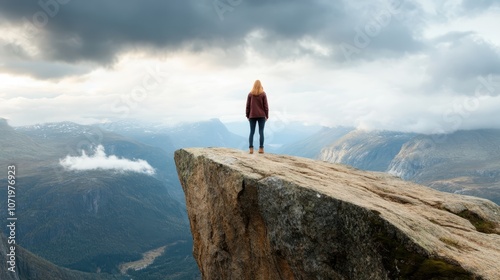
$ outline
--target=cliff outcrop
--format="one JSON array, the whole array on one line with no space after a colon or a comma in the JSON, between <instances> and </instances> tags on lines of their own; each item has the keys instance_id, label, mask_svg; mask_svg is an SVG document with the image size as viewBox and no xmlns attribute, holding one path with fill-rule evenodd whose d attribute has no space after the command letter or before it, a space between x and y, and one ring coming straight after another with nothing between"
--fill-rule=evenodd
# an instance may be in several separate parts
<instances>
[{"instance_id":1,"label":"cliff outcrop","mask_svg":"<svg viewBox=\"0 0 500 280\"><path fill-rule=\"evenodd\" d=\"M175 151L175 159L179 177L186 196L186 202L194 243L194 254L204 279L405 279L500 279L500 207L489 200L440 192L381 173L367 172L340 165L294 157L269 154L248 154L242 151L222 148L193 148Z\"/></svg>"}]
</instances>

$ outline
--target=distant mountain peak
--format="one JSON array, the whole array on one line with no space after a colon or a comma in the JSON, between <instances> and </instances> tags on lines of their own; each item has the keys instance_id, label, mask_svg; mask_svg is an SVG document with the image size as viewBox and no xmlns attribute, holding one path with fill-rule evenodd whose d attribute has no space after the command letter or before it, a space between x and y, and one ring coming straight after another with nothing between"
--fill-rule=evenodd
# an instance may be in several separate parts
<instances>
[{"instance_id":1,"label":"distant mountain peak","mask_svg":"<svg viewBox=\"0 0 500 280\"><path fill-rule=\"evenodd\" d=\"M8 125L8 120L4 118L0 118L0 129L5 128L11 128L9 124Z\"/></svg>"},{"instance_id":2,"label":"distant mountain peak","mask_svg":"<svg viewBox=\"0 0 500 280\"><path fill-rule=\"evenodd\" d=\"M17 127L14 129L20 132L27 133L33 136L37 136L46 139L51 139L60 137L60 135L64 135L74 137L91 134L95 134L98 129L100 128L88 125L83 125L68 121L62 122L56 122L37 124L25 126Z\"/></svg>"}]
</instances>

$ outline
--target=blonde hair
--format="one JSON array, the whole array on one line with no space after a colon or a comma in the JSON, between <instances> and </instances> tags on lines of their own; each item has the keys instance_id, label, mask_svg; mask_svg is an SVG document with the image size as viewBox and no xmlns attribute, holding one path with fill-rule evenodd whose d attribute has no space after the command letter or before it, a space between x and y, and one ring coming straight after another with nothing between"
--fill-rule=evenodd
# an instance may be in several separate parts
<instances>
[{"instance_id":1,"label":"blonde hair","mask_svg":"<svg viewBox=\"0 0 500 280\"><path fill-rule=\"evenodd\" d=\"M259 95L263 93L264 91L261 83L260 80L256 80L254 83L253 87L250 93L253 95Z\"/></svg>"}]
</instances>

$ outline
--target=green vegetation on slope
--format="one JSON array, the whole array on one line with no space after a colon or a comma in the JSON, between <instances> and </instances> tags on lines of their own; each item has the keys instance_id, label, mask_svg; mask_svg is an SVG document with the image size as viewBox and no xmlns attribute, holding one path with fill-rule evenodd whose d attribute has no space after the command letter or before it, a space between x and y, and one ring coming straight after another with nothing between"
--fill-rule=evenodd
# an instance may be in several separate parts
<instances>
[{"instance_id":1,"label":"green vegetation on slope","mask_svg":"<svg viewBox=\"0 0 500 280\"><path fill-rule=\"evenodd\" d=\"M121 262L138 258L142 252L164 245L175 240L189 238L189 229L180 205L170 198L164 186L157 180L149 176L132 173L128 174L99 171L90 172L69 172L61 179L54 176L19 178L20 196L18 209L20 225L18 235L19 242L35 253L61 266L93 272L98 270L113 273L117 272L117 265Z\"/></svg>"}]
</instances>

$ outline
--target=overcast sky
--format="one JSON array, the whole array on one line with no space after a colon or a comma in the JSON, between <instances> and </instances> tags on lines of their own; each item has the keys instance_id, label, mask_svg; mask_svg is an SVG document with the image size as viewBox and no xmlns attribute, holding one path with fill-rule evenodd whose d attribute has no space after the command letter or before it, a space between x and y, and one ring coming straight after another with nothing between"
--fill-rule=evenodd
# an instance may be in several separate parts
<instances>
[{"instance_id":1,"label":"overcast sky","mask_svg":"<svg viewBox=\"0 0 500 280\"><path fill-rule=\"evenodd\" d=\"M411 1L407 0L368 1L296 0L56 0L28 1L0 1L0 117L7 118L13 126L44 122L71 121L84 124L133 118L170 124L218 118L224 122L243 121L246 97L255 79L260 79L268 96L271 120L285 122L299 121L309 124L354 126L364 128L422 132L426 133L478 128L500 128L500 1L488 0Z\"/></svg>"}]
</instances>

